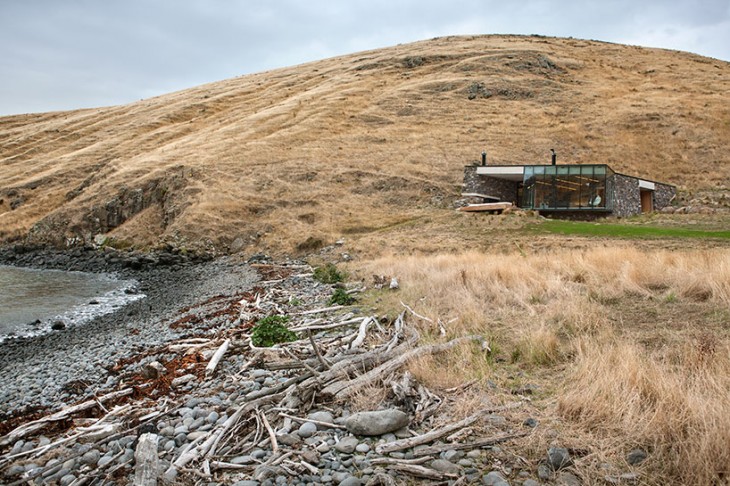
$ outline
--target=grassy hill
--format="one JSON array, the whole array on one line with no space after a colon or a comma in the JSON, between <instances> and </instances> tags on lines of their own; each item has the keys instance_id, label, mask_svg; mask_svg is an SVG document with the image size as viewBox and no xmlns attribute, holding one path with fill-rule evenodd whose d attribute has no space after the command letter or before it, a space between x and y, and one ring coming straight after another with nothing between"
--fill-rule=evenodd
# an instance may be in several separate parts
<instances>
[{"instance_id":1,"label":"grassy hill","mask_svg":"<svg viewBox=\"0 0 730 486\"><path fill-rule=\"evenodd\" d=\"M208 247L220 252L265 250L276 254L315 249L344 235L356 240L380 232L437 215L458 197L464 164L474 161L486 147L491 162L507 164L548 162L550 148L556 148L561 163L607 163L617 170L678 185L689 192L726 191L730 175L730 63L686 53L572 39L502 36L440 38L239 77L121 106L0 118L0 239L7 241L30 235L31 241L65 244L68 239L87 240L104 233L124 244L146 247L167 243L191 248Z\"/></svg>"}]
</instances>

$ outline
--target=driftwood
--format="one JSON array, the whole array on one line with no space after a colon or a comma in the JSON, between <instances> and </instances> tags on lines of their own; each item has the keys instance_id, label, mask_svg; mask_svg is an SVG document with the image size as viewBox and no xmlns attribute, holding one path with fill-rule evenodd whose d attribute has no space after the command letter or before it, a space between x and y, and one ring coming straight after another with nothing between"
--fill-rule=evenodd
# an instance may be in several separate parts
<instances>
[{"instance_id":1,"label":"driftwood","mask_svg":"<svg viewBox=\"0 0 730 486\"><path fill-rule=\"evenodd\" d=\"M413 476L432 480L441 481L448 479L456 479L458 476L454 474L443 473L423 466L412 464L396 464L389 467L391 468L389 469Z\"/></svg>"},{"instance_id":2,"label":"driftwood","mask_svg":"<svg viewBox=\"0 0 730 486\"><path fill-rule=\"evenodd\" d=\"M310 342L312 346L317 358L322 365L327 369L331 369L331 364L325 360L320 351L317 345L311 332L311 330L307 330L307 334Z\"/></svg>"},{"instance_id":3,"label":"driftwood","mask_svg":"<svg viewBox=\"0 0 730 486\"><path fill-rule=\"evenodd\" d=\"M156 486L159 466L159 461L157 452L159 436L155 434L145 433L140 436L134 456L135 460L135 469L134 486Z\"/></svg>"},{"instance_id":4,"label":"driftwood","mask_svg":"<svg viewBox=\"0 0 730 486\"><path fill-rule=\"evenodd\" d=\"M48 423L63 420L76 413L92 409L106 402L118 399L133 394L133 389L129 388L110 393L94 399L69 407L63 409L49 416L22 425L13 430L0 440L0 446L5 446L14 442L45 427Z\"/></svg>"},{"instance_id":5,"label":"driftwood","mask_svg":"<svg viewBox=\"0 0 730 486\"><path fill-rule=\"evenodd\" d=\"M342 425L305 418L296 417L285 413L280 413L279 415L286 418L296 421L300 423L310 422L316 425L320 425L324 427L335 429L346 429L346 427Z\"/></svg>"},{"instance_id":6,"label":"driftwood","mask_svg":"<svg viewBox=\"0 0 730 486\"><path fill-rule=\"evenodd\" d=\"M215 352L206 368L205 372L208 377L213 375L217 366L224 355L227 351L230 345L231 341L230 339L226 339L222 345Z\"/></svg>"},{"instance_id":7,"label":"driftwood","mask_svg":"<svg viewBox=\"0 0 730 486\"><path fill-rule=\"evenodd\" d=\"M383 364L356 378L351 380L340 381L327 386L321 392L322 396L330 399L334 398L343 399L347 398L355 393L364 386L374 382L383 378L397 370L411 361L424 355L442 353L460 344L470 341L476 341L485 344L484 339L480 336L473 335L455 339L446 343L416 348L409 351L394 359L388 361Z\"/></svg>"},{"instance_id":8,"label":"driftwood","mask_svg":"<svg viewBox=\"0 0 730 486\"><path fill-rule=\"evenodd\" d=\"M418 357L445 352L463 343L475 341L488 348L480 336L467 336L440 344L415 347L420 335L404 321L410 314L443 327L441 321L421 317L404 304L405 310L389 325L373 316L367 317L336 311L344 306L323 307L290 315L296 323L290 328L305 339L280 344L278 348L252 348L249 326L220 329L214 336L181 340L163 347L169 351L191 351L202 355L182 361L188 377L178 378L176 382L200 377L203 366L210 386L196 389L194 394L234 387L241 381L254 379L243 372L253 367L287 371L273 374L274 380L259 389L237 397L234 410L226 410L228 418L211 424L208 430L196 432L194 440L173 451L157 451L158 435L142 434L136 447L134 468L130 470L129 461L81 471L74 485L112 481L114 472L126 467L125 476L132 472L134 485L152 486L163 480L183 483L209 481L228 470L231 474L262 480L278 475L321 474L318 457L290 445L277 431L291 430L293 423L311 422L331 429L329 437L340 435L345 426L306 418L312 408L328 409L328 399L346 399L372 382L393 389L389 405L405 409L420 422L437 412L443 400L411 377L398 372ZM389 474L375 473L367 484L394 485L394 474L410 476L411 480L452 481L458 477L427 467L427 463L445 449L466 449L482 447L509 440L526 434L504 435L443 445L433 445L435 441L462 434L484 414L510 407L497 407L418 436L377 446L371 464L389 470ZM172 389L170 394L161 399L157 388L147 397L144 387L157 385L152 381L135 387L145 399L116 408L102 419L80 422L62 438L38 448L0 459L0 468L21 457L46 454L51 450L68 449L68 443L85 441L97 449L117 437L128 434L149 421L183 408L183 393ZM293 298L301 295L274 288L268 288L246 297L240 304L240 324L273 313L286 314ZM65 409L50 416L17 428L2 440L7 445L38 431L46 424L78 417L78 412L99 407L131 394L134 390L126 389ZM239 372L224 376L220 369L224 358L232 349L247 361ZM250 455L253 449L267 448L271 453L267 459L239 465L228 462L231 457ZM411 460L377 456L420 445ZM45 468L23 478L24 483L44 475L50 469ZM126 383L138 370L129 366L119 382ZM171 465L162 478L159 473L159 461ZM472 383L448 391L457 393ZM207 366L202 356L209 357Z\"/></svg>"},{"instance_id":9,"label":"driftwood","mask_svg":"<svg viewBox=\"0 0 730 486\"><path fill-rule=\"evenodd\" d=\"M414 456L419 456L428 458L450 450L461 450L482 448L505 442L513 439L528 436L529 432L520 432L522 433L508 434L494 437L479 439L469 443L454 443L431 446L414 450Z\"/></svg>"},{"instance_id":10,"label":"driftwood","mask_svg":"<svg viewBox=\"0 0 730 486\"><path fill-rule=\"evenodd\" d=\"M337 305L333 306L311 310L301 312L297 313L293 313L292 315L309 315L326 312L330 312L330 311L342 309L344 306L340 305Z\"/></svg>"},{"instance_id":11,"label":"driftwood","mask_svg":"<svg viewBox=\"0 0 730 486\"><path fill-rule=\"evenodd\" d=\"M371 317L365 317L362 321L359 327L358 333L356 337L350 344L351 349L360 347L364 342L367 335L367 331L369 327L375 320Z\"/></svg>"},{"instance_id":12,"label":"driftwood","mask_svg":"<svg viewBox=\"0 0 730 486\"><path fill-rule=\"evenodd\" d=\"M277 440L274 432L270 425L266 416L265 412L261 412L257 410L258 415L260 416L263 424L269 436L272 446L272 452L277 453L279 449Z\"/></svg>"},{"instance_id":13,"label":"driftwood","mask_svg":"<svg viewBox=\"0 0 730 486\"><path fill-rule=\"evenodd\" d=\"M472 415L458 422L447 425L424 434L379 445L375 448L378 454L384 454L405 449L432 442L457 430L468 426L480 419L483 415L506 409L514 408L522 403L520 402L514 402L507 405L499 407L487 409L483 409Z\"/></svg>"},{"instance_id":14,"label":"driftwood","mask_svg":"<svg viewBox=\"0 0 730 486\"><path fill-rule=\"evenodd\" d=\"M383 473L378 473L369 480L366 484L366 486L396 486L396 482L392 477L387 474Z\"/></svg>"}]
</instances>

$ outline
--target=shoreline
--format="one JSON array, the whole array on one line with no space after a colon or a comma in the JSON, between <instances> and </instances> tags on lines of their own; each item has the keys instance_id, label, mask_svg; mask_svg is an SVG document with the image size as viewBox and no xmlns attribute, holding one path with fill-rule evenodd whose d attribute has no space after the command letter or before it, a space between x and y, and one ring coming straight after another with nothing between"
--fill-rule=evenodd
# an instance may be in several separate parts
<instances>
[{"instance_id":1,"label":"shoreline","mask_svg":"<svg viewBox=\"0 0 730 486\"><path fill-rule=\"evenodd\" d=\"M245 262L226 257L204 261L170 253L146 254L88 249L56 250L35 250L21 253L5 248L0 251L0 263L14 266L112 274L121 279L135 279L138 283L138 291L145 294L144 298L130 302L107 314L97 316L80 325L29 337L17 337L0 342L0 352L4 358L0 364L0 422L40 410L56 410L76 401L91 398L117 385L117 378L109 371L116 363L190 333L190 330L169 328L173 317L186 307L194 306L212 297L223 295L233 296L249 289L259 278ZM209 330L230 324L222 320L210 323ZM204 329L193 331L205 335Z\"/></svg>"}]
</instances>

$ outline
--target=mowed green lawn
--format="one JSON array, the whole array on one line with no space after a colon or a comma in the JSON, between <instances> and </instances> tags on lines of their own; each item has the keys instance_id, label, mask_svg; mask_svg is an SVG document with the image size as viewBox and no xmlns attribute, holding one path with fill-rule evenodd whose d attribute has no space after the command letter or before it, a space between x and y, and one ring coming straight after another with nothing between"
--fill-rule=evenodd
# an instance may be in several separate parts
<instances>
[{"instance_id":1,"label":"mowed green lawn","mask_svg":"<svg viewBox=\"0 0 730 486\"><path fill-rule=\"evenodd\" d=\"M648 226L633 224L623 224L592 222L582 222L559 220L546 220L538 224L533 224L526 227L529 232L582 236L591 236L625 238L707 238L730 239L730 230L707 230L676 227L668 227Z\"/></svg>"}]
</instances>

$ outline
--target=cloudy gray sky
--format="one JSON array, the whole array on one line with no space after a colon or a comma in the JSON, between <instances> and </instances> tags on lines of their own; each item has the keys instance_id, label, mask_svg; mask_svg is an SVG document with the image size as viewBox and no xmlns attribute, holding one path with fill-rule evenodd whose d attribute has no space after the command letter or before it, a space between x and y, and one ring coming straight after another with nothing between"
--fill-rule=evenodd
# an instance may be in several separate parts
<instances>
[{"instance_id":1,"label":"cloudy gray sky","mask_svg":"<svg viewBox=\"0 0 730 486\"><path fill-rule=\"evenodd\" d=\"M730 0L349 0L0 0L0 115L102 106L125 103L217 80L353 52L447 35L468 34L535 34L592 39L682 50L730 61Z\"/></svg>"}]
</instances>

